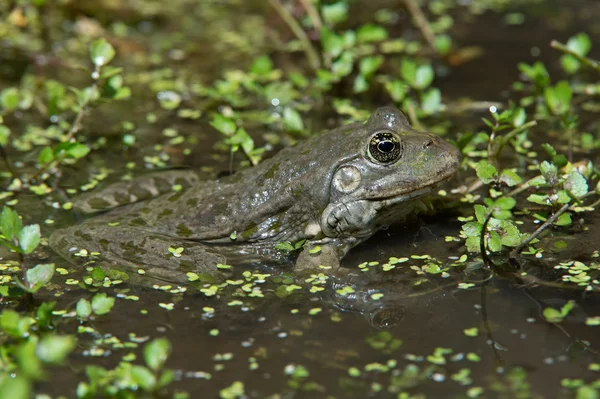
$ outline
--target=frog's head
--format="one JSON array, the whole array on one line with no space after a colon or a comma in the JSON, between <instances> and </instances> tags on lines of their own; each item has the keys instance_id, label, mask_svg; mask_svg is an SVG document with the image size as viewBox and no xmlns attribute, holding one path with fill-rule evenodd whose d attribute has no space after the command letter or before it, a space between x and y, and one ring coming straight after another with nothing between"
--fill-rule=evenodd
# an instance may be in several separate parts
<instances>
[{"instance_id":1,"label":"frog's head","mask_svg":"<svg viewBox=\"0 0 600 399\"><path fill-rule=\"evenodd\" d=\"M365 124L361 125L347 137L347 142L355 148L351 149L353 155L337 165L331 176L329 203L321 217L321 227L324 234L329 237L368 237L383 226L402 219L413 210L417 198L430 192L441 183L449 179L458 169L461 157L457 149L436 135L417 131L411 128L405 116L394 107L384 107L376 110Z\"/></svg>"}]
</instances>

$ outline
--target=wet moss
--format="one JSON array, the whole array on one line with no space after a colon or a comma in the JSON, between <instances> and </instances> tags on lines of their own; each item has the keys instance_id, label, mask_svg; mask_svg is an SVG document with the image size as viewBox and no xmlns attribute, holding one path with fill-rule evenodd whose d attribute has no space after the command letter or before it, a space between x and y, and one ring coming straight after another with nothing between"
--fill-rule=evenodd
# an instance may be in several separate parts
<instances>
[{"instance_id":1,"label":"wet moss","mask_svg":"<svg viewBox=\"0 0 600 399\"><path fill-rule=\"evenodd\" d=\"M111 203L105 199L100 197L92 197L94 198L90 198L87 202L89 206L91 209L100 210L109 208L111 205Z\"/></svg>"},{"instance_id":2,"label":"wet moss","mask_svg":"<svg viewBox=\"0 0 600 399\"><path fill-rule=\"evenodd\" d=\"M265 172L264 177L266 179L270 179L274 178L276 172L279 168L280 163L275 163L274 165Z\"/></svg>"},{"instance_id":3,"label":"wet moss","mask_svg":"<svg viewBox=\"0 0 600 399\"><path fill-rule=\"evenodd\" d=\"M245 227L244 231L239 235L242 239L243 240L247 240L253 237L258 231L258 225L253 222L251 223Z\"/></svg>"},{"instance_id":4,"label":"wet moss","mask_svg":"<svg viewBox=\"0 0 600 399\"><path fill-rule=\"evenodd\" d=\"M177 226L176 234L181 237L190 237L193 233L193 231L188 228L185 224L181 223Z\"/></svg>"}]
</instances>

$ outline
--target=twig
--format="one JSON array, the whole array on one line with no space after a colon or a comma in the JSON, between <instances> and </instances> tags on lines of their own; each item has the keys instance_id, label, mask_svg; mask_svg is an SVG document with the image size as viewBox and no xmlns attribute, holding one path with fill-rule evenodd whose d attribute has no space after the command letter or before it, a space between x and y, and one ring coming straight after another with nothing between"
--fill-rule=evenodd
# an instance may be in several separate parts
<instances>
[{"instance_id":1,"label":"twig","mask_svg":"<svg viewBox=\"0 0 600 399\"><path fill-rule=\"evenodd\" d=\"M308 0L299 0L301 4L306 11L311 21L313 26L318 33L321 29L323 24L319 14L318 12L312 3Z\"/></svg>"},{"instance_id":2,"label":"twig","mask_svg":"<svg viewBox=\"0 0 600 399\"><path fill-rule=\"evenodd\" d=\"M498 146L495 150L493 156L494 159L497 159L500 153L509 141L516 135L524 130L537 125L537 121L533 120L526 123L518 127L503 135L500 140L500 144ZM489 154L488 157L491 155L493 154Z\"/></svg>"},{"instance_id":3,"label":"twig","mask_svg":"<svg viewBox=\"0 0 600 399\"><path fill-rule=\"evenodd\" d=\"M564 53L568 54L572 56L582 63L593 69L600 73L600 62L590 59L577 53L570 49L565 45L556 40L552 40L550 44L551 47Z\"/></svg>"},{"instance_id":4,"label":"twig","mask_svg":"<svg viewBox=\"0 0 600 399\"><path fill-rule=\"evenodd\" d=\"M491 261L487 254L485 239L487 232L487 228L488 224L492 217L493 213L494 212L490 211L483 224L481 233L480 238L480 250L483 262L488 268L492 268L494 265Z\"/></svg>"},{"instance_id":5,"label":"twig","mask_svg":"<svg viewBox=\"0 0 600 399\"><path fill-rule=\"evenodd\" d=\"M435 44L435 35L426 17L417 4L412 0L404 0L405 5L412 17L417 27L420 31L423 36L431 49L437 52Z\"/></svg>"},{"instance_id":6,"label":"twig","mask_svg":"<svg viewBox=\"0 0 600 399\"><path fill-rule=\"evenodd\" d=\"M94 99L97 90L100 77L100 65L96 65L94 71L92 75L94 82L91 87L90 93L89 95L81 106L71 127L66 137L66 142L70 141L81 128L81 122L90 102Z\"/></svg>"},{"instance_id":7,"label":"twig","mask_svg":"<svg viewBox=\"0 0 600 399\"><path fill-rule=\"evenodd\" d=\"M533 240L537 238L540 234L554 223L563 213L567 211L571 204L565 204L556 212L541 226L533 233L526 239L517 246L510 254L510 259L515 260L521 251Z\"/></svg>"},{"instance_id":8,"label":"twig","mask_svg":"<svg viewBox=\"0 0 600 399\"><path fill-rule=\"evenodd\" d=\"M290 14L281 3L280 0L269 0L270 5L271 5L294 34L300 42L311 66L316 71L320 66L320 60L318 55L311 43L310 40L302 28L294 18Z\"/></svg>"}]
</instances>

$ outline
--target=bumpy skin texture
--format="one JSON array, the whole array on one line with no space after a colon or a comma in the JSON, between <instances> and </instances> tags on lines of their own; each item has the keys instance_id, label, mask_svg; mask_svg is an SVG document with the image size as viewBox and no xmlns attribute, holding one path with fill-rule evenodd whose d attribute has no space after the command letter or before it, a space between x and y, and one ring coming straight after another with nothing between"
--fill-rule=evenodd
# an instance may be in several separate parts
<instances>
[{"instance_id":1,"label":"bumpy skin texture","mask_svg":"<svg viewBox=\"0 0 600 399\"><path fill-rule=\"evenodd\" d=\"M383 226L402 220L420 203L417 199L451 176L458 168L461 156L456 149L437 136L413 130L402 113L390 106L376 110L367 122L350 124L314 137L286 149L255 167L243 170L225 179L210 181L197 181L187 172L171 172L165 179L159 175L143 177L130 183L121 183L85 197L75 203L82 211L113 209L122 202L128 204L74 226L57 231L50 238L50 245L65 258L73 260L73 253L82 249L101 253L97 258L111 264L136 268L150 266L157 276L172 279L177 271L215 272L217 264L284 263L289 260L274 248L274 244L284 241L295 242L306 239L306 244L296 263L297 269L313 268L323 265L335 267L351 247L369 237ZM170 187L169 182L181 184L185 189L135 203L136 199L150 197ZM175 257L168 251L169 247L184 247L181 257ZM308 249L316 245L322 246L319 254L309 254ZM154 187L153 180L162 184L162 189Z\"/></svg>"}]
</instances>

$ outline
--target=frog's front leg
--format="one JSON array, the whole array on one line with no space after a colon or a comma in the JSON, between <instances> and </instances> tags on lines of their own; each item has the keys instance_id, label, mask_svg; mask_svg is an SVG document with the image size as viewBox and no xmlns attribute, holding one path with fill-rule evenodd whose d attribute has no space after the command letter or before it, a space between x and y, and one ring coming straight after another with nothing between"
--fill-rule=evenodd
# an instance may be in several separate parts
<instances>
[{"instance_id":1,"label":"frog's front leg","mask_svg":"<svg viewBox=\"0 0 600 399\"><path fill-rule=\"evenodd\" d=\"M299 272L310 271L318 271L323 272L329 271L329 274L338 273L340 269L340 260L347 254L349 250L359 242L358 238L351 237L346 238L339 238L314 241L309 241L305 243L302 251L297 258L296 263L295 270Z\"/></svg>"},{"instance_id":2,"label":"frog's front leg","mask_svg":"<svg viewBox=\"0 0 600 399\"><path fill-rule=\"evenodd\" d=\"M84 213L94 213L104 211L125 205L156 197L162 194L173 191L177 189L185 189L199 182L199 176L194 172L190 170L173 170L146 174L135 178L133 180L121 181L110 185L103 189L83 194L75 199L73 203L74 208Z\"/></svg>"}]
</instances>

